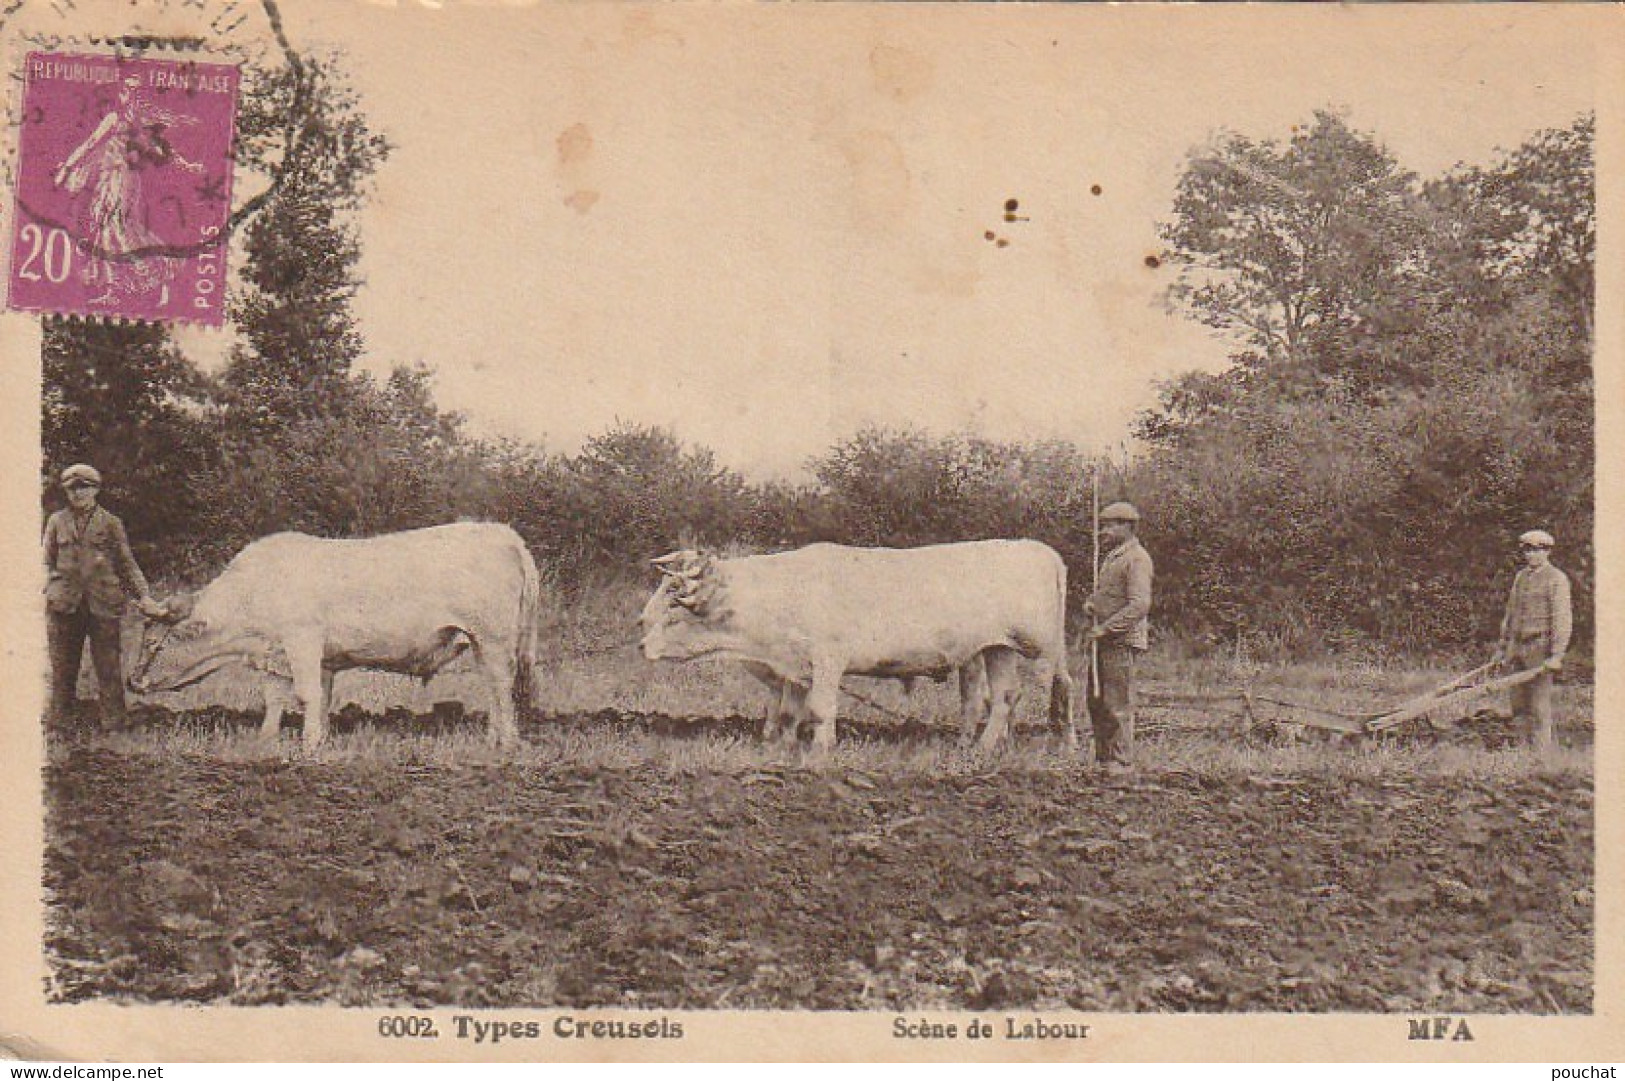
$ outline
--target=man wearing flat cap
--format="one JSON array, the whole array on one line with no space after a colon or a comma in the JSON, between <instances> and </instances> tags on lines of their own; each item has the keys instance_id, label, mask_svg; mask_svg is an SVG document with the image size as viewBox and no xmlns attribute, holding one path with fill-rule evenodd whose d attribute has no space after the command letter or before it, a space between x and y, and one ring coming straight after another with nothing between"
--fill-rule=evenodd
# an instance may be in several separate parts
<instances>
[{"instance_id":1,"label":"man wearing flat cap","mask_svg":"<svg viewBox=\"0 0 1625 1081\"><path fill-rule=\"evenodd\" d=\"M1515 576L1501 629L1497 660L1519 672L1539 667L1540 673L1530 681L1511 688L1513 717L1526 724L1530 744L1539 749L1550 748L1553 738L1552 698L1554 674L1559 671L1571 639L1572 615L1569 577L1549 562L1554 539L1550 533L1537 529L1522 534L1518 541L1525 566Z\"/></svg>"},{"instance_id":2,"label":"man wearing flat cap","mask_svg":"<svg viewBox=\"0 0 1625 1081\"><path fill-rule=\"evenodd\" d=\"M121 661L120 627L127 595L136 596L143 612L151 617L163 612L133 556L122 521L97 503L101 482L99 471L87 464L73 464L63 471L60 478L69 505L48 517L43 540L47 576L46 593L48 644L51 666L51 715L57 723L66 723L72 713L85 638L89 638L98 687L102 726L111 731L125 726L124 678Z\"/></svg>"},{"instance_id":3,"label":"man wearing flat cap","mask_svg":"<svg viewBox=\"0 0 1625 1081\"><path fill-rule=\"evenodd\" d=\"M1098 694L1092 689L1088 701L1094 736L1097 764L1110 773L1122 773L1131 769L1134 737L1135 673L1138 656L1148 648L1148 616L1152 601L1153 561L1136 536L1140 514L1132 504L1116 501L1100 511L1101 538L1110 548L1100 567L1096 587L1083 608L1091 619L1090 640L1095 642L1098 667Z\"/></svg>"}]
</instances>

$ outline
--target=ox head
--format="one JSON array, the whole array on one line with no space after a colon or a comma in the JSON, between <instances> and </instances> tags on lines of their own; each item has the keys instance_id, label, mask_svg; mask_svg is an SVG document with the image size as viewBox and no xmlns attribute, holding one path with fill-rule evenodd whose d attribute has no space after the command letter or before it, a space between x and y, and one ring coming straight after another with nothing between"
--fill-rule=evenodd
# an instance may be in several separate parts
<instances>
[{"instance_id":1,"label":"ox head","mask_svg":"<svg viewBox=\"0 0 1625 1081\"><path fill-rule=\"evenodd\" d=\"M688 550L668 554L652 561L662 574L662 581L644 608L640 618L643 654L650 660L668 659L684 660L709 651L711 626L721 616L719 601L722 588L722 573L714 557Z\"/></svg>"},{"instance_id":2,"label":"ox head","mask_svg":"<svg viewBox=\"0 0 1625 1081\"><path fill-rule=\"evenodd\" d=\"M163 611L147 620L143 628L140 654L127 681L129 689L138 694L179 689L203 678L228 662L231 658L218 648L217 638L205 620L194 617L195 596L181 592L162 603Z\"/></svg>"}]
</instances>

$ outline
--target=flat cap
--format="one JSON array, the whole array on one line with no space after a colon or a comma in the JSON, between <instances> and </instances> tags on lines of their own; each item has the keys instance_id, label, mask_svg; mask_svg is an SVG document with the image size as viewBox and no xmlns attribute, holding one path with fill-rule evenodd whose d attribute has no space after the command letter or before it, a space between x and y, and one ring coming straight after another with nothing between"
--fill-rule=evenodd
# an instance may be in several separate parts
<instances>
[{"instance_id":1,"label":"flat cap","mask_svg":"<svg viewBox=\"0 0 1625 1081\"><path fill-rule=\"evenodd\" d=\"M1524 533L1519 537L1520 545L1529 547L1550 548L1554 546L1555 542L1551 534L1543 530L1532 530Z\"/></svg>"},{"instance_id":2,"label":"flat cap","mask_svg":"<svg viewBox=\"0 0 1625 1081\"><path fill-rule=\"evenodd\" d=\"M1137 509L1130 503L1121 501L1113 503L1102 509L1099 516L1101 521L1119 521L1136 522L1140 521L1141 516Z\"/></svg>"},{"instance_id":3,"label":"flat cap","mask_svg":"<svg viewBox=\"0 0 1625 1081\"><path fill-rule=\"evenodd\" d=\"M103 483L99 471L87 464L81 463L76 463L64 469L60 476L61 483L65 487L90 486L99 486Z\"/></svg>"}]
</instances>

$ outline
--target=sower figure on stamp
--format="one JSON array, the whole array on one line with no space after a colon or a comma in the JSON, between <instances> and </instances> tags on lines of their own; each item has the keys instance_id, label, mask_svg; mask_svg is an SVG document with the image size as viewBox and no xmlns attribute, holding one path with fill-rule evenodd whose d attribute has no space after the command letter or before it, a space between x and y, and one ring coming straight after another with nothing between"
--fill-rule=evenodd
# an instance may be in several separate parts
<instances>
[{"instance_id":1,"label":"sower figure on stamp","mask_svg":"<svg viewBox=\"0 0 1625 1081\"><path fill-rule=\"evenodd\" d=\"M1104 541L1111 547L1100 568L1097 586L1083 608L1092 621L1088 639L1096 643L1099 680L1093 680L1088 700L1098 765L1112 773L1125 772L1131 768L1134 741L1135 671L1138 656L1148 648L1148 616L1152 602L1153 561L1136 536L1139 513L1130 503L1116 502L1103 509L1099 519Z\"/></svg>"},{"instance_id":2,"label":"sower figure on stamp","mask_svg":"<svg viewBox=\"0 0 1625 1081\"><path fill-rule=\"evenodd\" d=\"M122 522L96 503L102 478L90 465L74 464L62 472L61 481L69 506L52 514L46 524L43 543L47 574L46 593L48 644L51 667L51 720L62 725L72 716L85 638L89 637L99 693L102 726L109 730L123 727L125 720L124 681L121 659L120 627L127 594L136 596L141 610L150 617L163 613L163 608L151 595L148 584L132 554Z\"/></svg>"},{"instance_id":3,"label":"sower figure on stamp","mask_svg":"<svg viewBox=\"0 0 1625 1081\"><path fill-rule=\"evenodd\" d=\"M132 75L120 81L116 109L106 113L94 131L68 155L53 175L53 183L75 194L90 193L83 206L80 238L90 255L82 272L85 282L102 286L105 292L89 301L93 304L113 303L121 289L127 292L148 292L174 278L179 260L159 254L165 245L148 223L152 215L143 190L143 172L172 163L191 173L201 173L204 167L181 156L163 136L166 128L197 124L197 118L154 108L143 99L140 76Z\"/></svg>"},{"instance_id":4,"label":"sower figure on stamp","mask_svg":"<svg viewBox=\"0 0 1625 1081\"><path fill-rule=\"evenodd\" d=\"M1526 724L1530 744L1542 750L1551 746L1553 739L1553 682L1571 640L1572 622L1570 581L1566 574L1550 563L1550 552L1555 539L1545 530L1532 530L1519 537L1520 551L1525 564L1515 577L1501 628L1497 660L1519 672L1539 667L1542 671L1530 681L1511 688L1512 716Z\"/></svg>"}]
</instances>

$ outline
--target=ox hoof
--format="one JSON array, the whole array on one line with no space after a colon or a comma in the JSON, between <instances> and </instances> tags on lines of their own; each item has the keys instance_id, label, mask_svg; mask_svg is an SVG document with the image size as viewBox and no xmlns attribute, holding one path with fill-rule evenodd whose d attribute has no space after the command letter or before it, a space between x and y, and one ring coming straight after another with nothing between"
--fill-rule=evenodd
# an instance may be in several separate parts
<instances>
[{"instance_id":1,"label":"ox hoof","mask_svg":"<svg viewBox=\"0 0 1625 1081\"><path fill-rule=\"evenodd\" d=\"M815 741L808 744L803 744L798 747L798 758L803 765L812 766L820 765L828 762L832 755L833 745Z\"/></svg>"}]
</instances>

